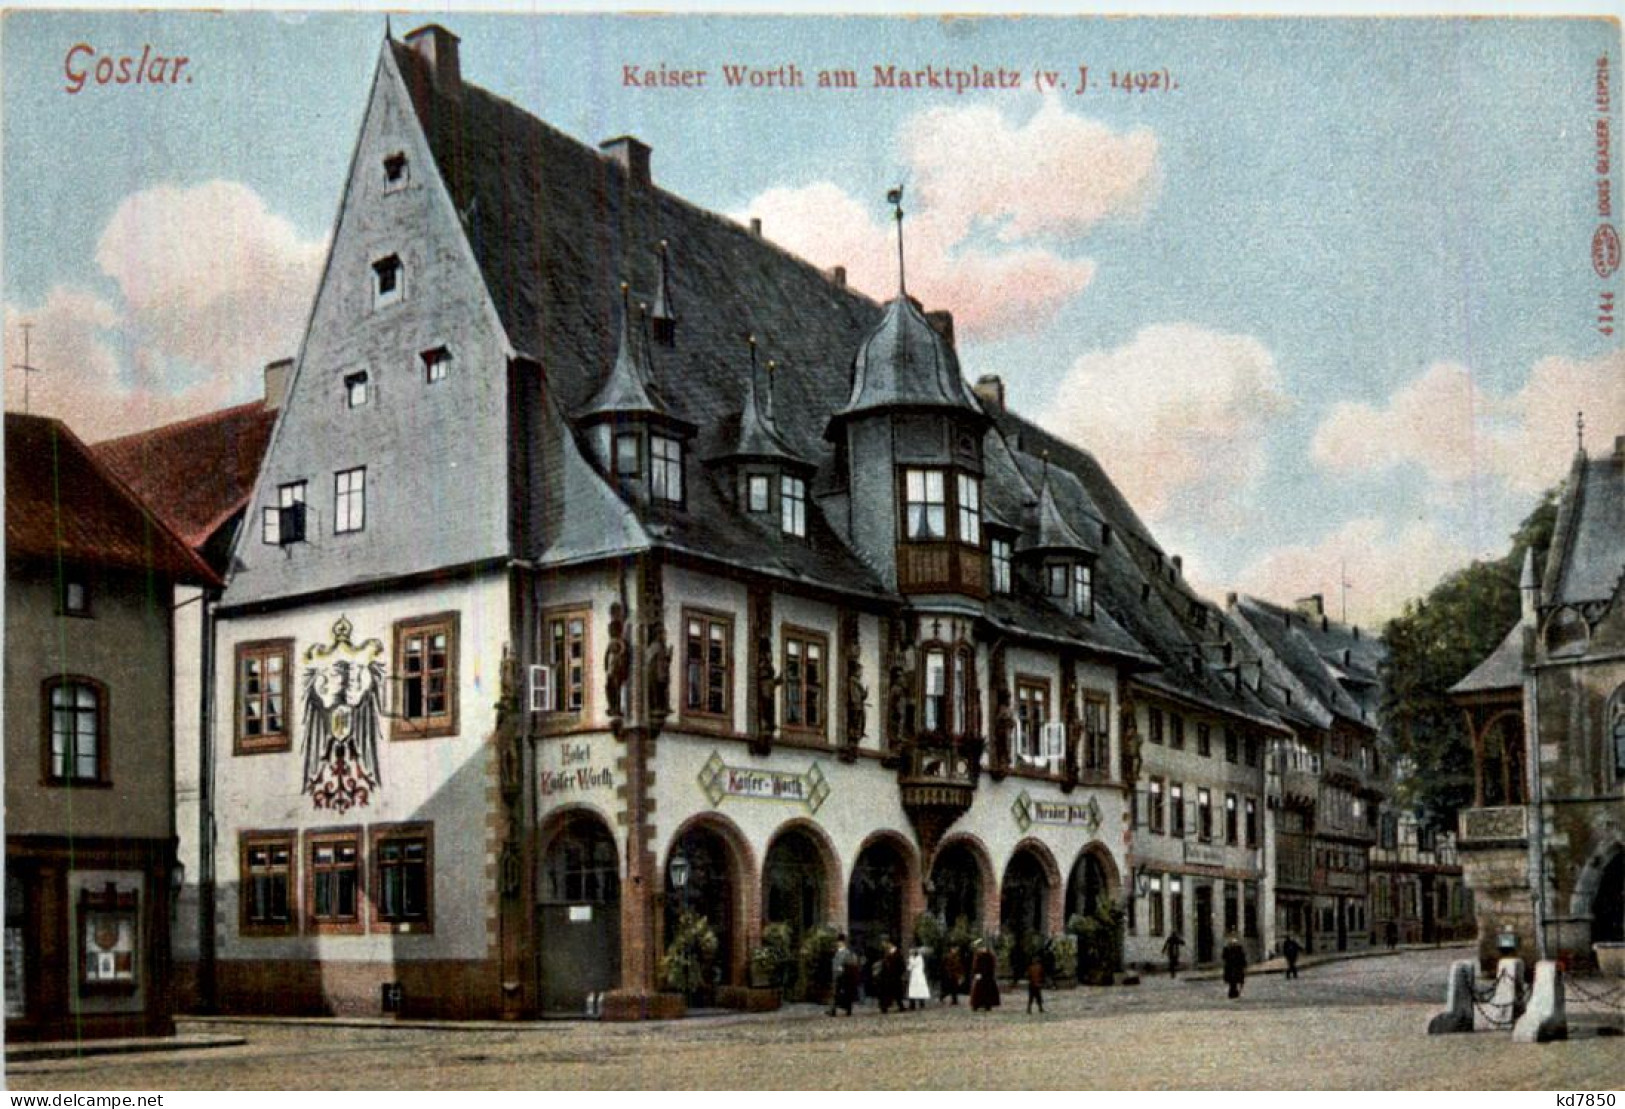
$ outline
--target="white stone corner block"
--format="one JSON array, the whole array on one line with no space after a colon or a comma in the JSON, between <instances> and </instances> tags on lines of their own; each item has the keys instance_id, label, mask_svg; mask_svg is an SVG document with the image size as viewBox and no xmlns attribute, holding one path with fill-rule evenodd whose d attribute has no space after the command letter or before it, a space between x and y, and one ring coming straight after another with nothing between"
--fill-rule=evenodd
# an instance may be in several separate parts
<instances>
[{"instance_id":1,"label":"white stone corner block","mask_svg":"<svg viewBox=\"0 0 1625 1109\"><path fill-rule=\"evenodd\" d=\"M1554 960L1540 960L1536 965L1534 986L1525 1010L1513 1028L1513 1041L1517 1043L1543 1043L1567 1039L1564 985L1561 972Z\"/></svg>"}]
</instances>

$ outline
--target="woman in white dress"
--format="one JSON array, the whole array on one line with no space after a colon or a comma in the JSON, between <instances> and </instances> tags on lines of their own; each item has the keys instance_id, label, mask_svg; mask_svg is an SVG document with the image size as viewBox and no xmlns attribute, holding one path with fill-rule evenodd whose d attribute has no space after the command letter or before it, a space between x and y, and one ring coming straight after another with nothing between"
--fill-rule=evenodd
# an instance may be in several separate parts
<instances>
[{"instance_id":1,"label":"woman in white dress","mask_svg":"<svg viewBox=\"0 0 1625 1109\"><path fill-rule=\"evenodd\" d=\"M922 949L914 946L908 960L908 975L907 998L911 1010L917 1009L930 1001L931 995L925 968L925 957Z\"/></svg>"}]
</instances>

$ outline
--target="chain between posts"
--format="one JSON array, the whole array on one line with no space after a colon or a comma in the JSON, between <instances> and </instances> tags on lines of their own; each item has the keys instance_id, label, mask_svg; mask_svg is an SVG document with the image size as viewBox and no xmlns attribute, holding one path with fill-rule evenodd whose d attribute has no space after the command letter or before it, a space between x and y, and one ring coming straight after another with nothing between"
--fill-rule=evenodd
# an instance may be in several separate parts
<instances>
[{"instance_id":1,"label":"chain between posts","mask_svg":"<svg viewBox=\"0 0 1625 1109\"><path fill-rule=\"evenodd\" d=\"M1528 998L1525 984L1515 976L1504 970L1481 991L1475 987L1472 992L1475 1008L1492 1026L1499 1028L1510 1027L1516 1022L1516 1012ZM1496 1003L1492 1000L1502 979L1512 980L1514 987L1514 1000L1508 1003ZM1504 1017L1490 1012L1491 1008L1502 1014L1511 1009L1513 1015Z\"/></svg>"}]
</instances>

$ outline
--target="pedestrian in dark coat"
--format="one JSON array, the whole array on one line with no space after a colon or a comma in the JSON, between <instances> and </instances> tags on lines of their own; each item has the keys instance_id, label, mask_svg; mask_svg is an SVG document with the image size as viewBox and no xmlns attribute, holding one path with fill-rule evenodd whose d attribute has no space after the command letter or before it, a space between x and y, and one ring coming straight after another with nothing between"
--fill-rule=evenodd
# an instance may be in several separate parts
<instances>
[{"instance_id":1,"label":"pedestrian in dark coat","mask_svg":"<svg viewBox=\"0 0 1625 1109\"><path fill-rule=\"evenodd\" d=\"M1294 937L1289 935L1282 946L1282 953L1286 960L1287 967L1285 977L1290 980L1298 977L1297 961L1303 949Z\"/></svg>"},{"instance_id":2,"label":"pedestrian in dark coat","mask_svg":"<svg viewBox=\"0 0 1625 1109\"><path fill-rule=\"evenodd\" d=\"M1035 1002L1041 1015L1044 1011L1042 990L1045 978L1045 968L1041 957L1038 953L1034 953L1027 968L1028 996L1027 1013L1031 1015Z\"/></svg>"},{"instance_id":3,"label":"pedestrian in dark coat","mask_svg":"<svg viewBox=\"0 0 1625 1109\"><path fill-rule=\"evenodd\" d=\"M906 965L903 955L896 945L888 942L885 946L876 981L876 992L882 1014L886 1014L894 1003L901 1012L905 991Z\"/></svg>"},{"instance_id":4,"label":"pedestrian in dark coat","mask_svg":"<svg viewBox=\"0 0 1625 1109\"><path fill-rule=\"evenodd\" d=\"M964 965L959 946L949 946L942 963L941 972L941 999L957 1006L959 994L963 991Z\"/></svg>"},{"instance_id":5,"label":"pedestrian in dark coat","mask_svg":"<svg viewBox=\"0 0 1625 1109\"><path fill-rule=\"evenodd\" d=\"M1000 1005L1000 995L997 980L997 960L995 955L984 943L978 947L972 961L972 979L970 989L970 1001L972 1009L989 1011Z\"/></svg>"},{"instance_id":6,"label":"pedestrian in dark coat","mask_svg":"<svg viewBox=\"0 0 1625 1109\"><path fill-rule=\"evenodd\" d=\"M1222 952L1223 976L1228 988L1228 997L1232 999L1239 998L1245 981L1247 961L1245 949L1236 934L1231 934L1227 939Z\"/></svg>"},{"instance_id":7,"label":"pedestrian in dark coat","mask_svg":"<svg viewBox=\"0 0 1625 1109\"><path fill-rule=\"evenodd\" d=\"M1169 972L1170 978L1176 978L1179 966L1180 952L1185 942L1177 929L1168 935L1163 946L1163 951L1168 958Z\"/></svg>"},{"instance_id":8,"label":"pedestrian in dark coat","mask_svg":"<svg viewBox=\"0 0 1625 1109\"><path fill-rule=\"evenodd\" d=\"M838 1009L844 1010L845 1015L851 1016L853 1004L858 992L860 977L860 960L848 945L846 934L838 936L838 947L831 961L833 993L829 1016L835 1016Z\"/></svg>"}]
</instances>

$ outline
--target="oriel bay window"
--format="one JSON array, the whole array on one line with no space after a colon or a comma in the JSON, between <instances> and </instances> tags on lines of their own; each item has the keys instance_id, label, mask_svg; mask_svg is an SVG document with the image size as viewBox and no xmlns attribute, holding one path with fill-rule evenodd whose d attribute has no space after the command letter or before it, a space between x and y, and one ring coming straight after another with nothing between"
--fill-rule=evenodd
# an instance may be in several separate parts
<instances>
[{"instance_id":1,"label":"oriel bay window","mask_svg":"<svg viewBox=\"0 0 1625 1109\"><path fill-rule=\"evenodd\" d=\"M360 832L356 829L307 833L305 859L307 878L306 899L309 929L315 932L359 932L362 928L359 905L361 873L360 864Z\"/></svg>"},{"instance_id":2,"label":"oriel bay window","mask_svg":"<svg viewBox=\"0 0 1625 1109\"><path fill-rule=\"evenodd\" d=\"M372 847L374 920L381 931L432 931L432 829L426 825L383 826L374 830Z\"/></svg>"},{"instance_id":3,"label":"oriel bay window","mask_svg":"<svg viewBox=\"0 0 1625 1109\"><path fill-rule=\"evenodd\" d=\"M715 614L685 612L685 713L725 718L730 712L732 676L731 654L732 618Z\"/></svg>"},{"instance_id":4,"label":"oriel bay window","mask_svg":"<svg viewBox=\"0 0 1625 1109\"><path fill-rule=\"evenodd\" d=\"M239 927L244 935L288 935L296 930L294 888L295 837L293 832L249 833L242 835L240 859Z\"/></svg>"},{"instance_id":5,"label":"oriel bay window","mask_svg":"<svg viewBox=\"0 0 1625 1109\"><path fill-rule=\"evenodd\" d=\"M974 696L974 660L967 646L927 645L923 651L921 678L922 731L959 736L966 734L972 726L971 700Z\"/></svg>"},{"instance_id":6,"label":"oriel bay window","mask_svg":"<svg viewBox=\"0 0 1625 1109\"><path fill-rule=\"evenodd\" d=\"M397 677L397 716L392 738L409 738L450 735L456 732L456 648L458 617L456 612L395 624L395 638Z\"/></svg>"},{"instance_id":7,"label":"oriel bay window","mask_svg":"<svg viewBox=\"0 0 1625 1109\"><path fill-rule=\"evenodd\" d=\"M912 542L947 539L947 517L943 471L910 469L905 472L905 537Z\"/></svg>"},{"instance_id":8,"label":"oriel bay window","mask_svg":"<svg viewBox=\"0 0 1625 1109\"><path fill-rule=\"evenodd\" d=\"M962 544L979 547L981 540L980 480L969 475L959 474L956 479L958 538Z\"/></svg>"},{"instance_id":9,"label":"oriel bay window","mask_svg":"<svg viewBox=\"0 0 1625 1109\"><path fill-rule=\"evenodd\" d=\"M785 728L823 736L825 730L826 664L827 640L822 636L800 630L786 628L783 633L783 717Z\"/></svg>"}]
</instances>

